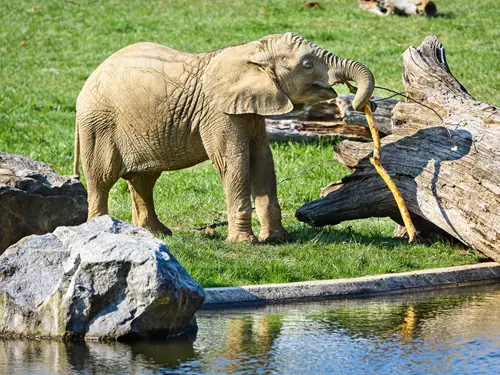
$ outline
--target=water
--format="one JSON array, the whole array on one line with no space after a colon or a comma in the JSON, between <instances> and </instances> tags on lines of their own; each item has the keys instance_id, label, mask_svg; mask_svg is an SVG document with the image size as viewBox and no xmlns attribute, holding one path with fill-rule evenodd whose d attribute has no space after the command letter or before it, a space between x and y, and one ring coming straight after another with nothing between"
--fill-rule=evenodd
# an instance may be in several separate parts
<instances>
[{"instance_id":1,"label":"water","mask_svg":"<svg viewBox=\"0 0 500 375\"><path fill-rule=\"evenodd\" d=\"M0 340L0 375L96 374L322 374L500 374L500 284L479 287L373 298L225 310L207 310L198 313L199 332L196 337L188 337L170 342L141 342L126 344L40 342L24 340Z\"/></svg>"}]
</instances>

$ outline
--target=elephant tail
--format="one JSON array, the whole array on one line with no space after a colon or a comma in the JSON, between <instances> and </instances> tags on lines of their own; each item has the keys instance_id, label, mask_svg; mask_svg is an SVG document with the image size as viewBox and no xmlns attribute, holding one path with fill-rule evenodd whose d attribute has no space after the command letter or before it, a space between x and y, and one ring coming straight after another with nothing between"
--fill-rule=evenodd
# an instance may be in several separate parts
<instances>
[{"instance_id":1,"label":"elephant tail","mask_svg":"<svg viewBox=\"0 0 500 375\"><path fill-rule=\"evenodd\" d=\"M75 177L79 177L79 164L80 144L78 126L78 121L76 121L75 129L74 150L74 164L73 169Z\"/></svg>"}]
</instances>

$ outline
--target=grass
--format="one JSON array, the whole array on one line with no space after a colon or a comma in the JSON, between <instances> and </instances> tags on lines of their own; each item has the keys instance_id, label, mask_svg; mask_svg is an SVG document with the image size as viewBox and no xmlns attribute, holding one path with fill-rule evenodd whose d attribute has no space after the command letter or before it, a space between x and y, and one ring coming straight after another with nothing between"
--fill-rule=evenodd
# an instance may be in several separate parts
<instances>
[{"instance_id":1,"label":"grass","mask_svg":"<svg viewBox=\"0 0 500 375\"><path fill-rule=\"evenodd\" d=\"M295 31L336 54L361 61L372 69L379 85L401 91L401 53L410 45L419 45L426 35L437 34L447 50L448 62L454 74L476 99L500 105L500 14L496 12L497 0L441 0L438 4L439 16L434 18L379 17L359 10L355 0L320 1L320 9L303 9L304 0L221 1L179 0L139 2L127 1L0 1L0 151L20 153L45 162L62 174L72 174L75 100L88 75L109 55L124 46L139 41L151 41L188 51L206 51L255 39L268 34ZM189 169L163 174L155 189L155 200L160 219L176 231L172 238L164 238L174 254L194 277L205 286L234 285L324 279L420 269L478 262L479 256L457 244L410 245L391 237L392 225L388 219L369 219L343 223L334 227L312 228L293 219L295 210L305 202L317 198L320 188L349 172L336 163L326 163L299 178L278 185L285 225L297 241L281 246L256 246L225 243L226 228L218 228L214 237L187 228L225 219L225 203L221 184L215 171L207 161ZM314 164L333 157L328 144L307 145L291 144L273 144L278 180L294 175ZM130 203L126 184L121 180L112 190L110 205L112 215L123 220L131 220Z\"/></svg>"}]
</instances>

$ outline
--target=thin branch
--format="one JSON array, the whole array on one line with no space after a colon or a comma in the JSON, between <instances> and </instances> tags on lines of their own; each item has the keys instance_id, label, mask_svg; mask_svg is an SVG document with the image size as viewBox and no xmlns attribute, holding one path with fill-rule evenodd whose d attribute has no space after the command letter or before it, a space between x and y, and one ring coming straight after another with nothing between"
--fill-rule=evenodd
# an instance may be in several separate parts
<instances>
[{"instance_id":1,"label":"thin branch","mask_svg":"<svg viewBox=\"0 0 500 375\"><path fill-rule=\"evenodd\" d=\"M278 185L286 181L292 180L297 178L307 173L313 169L319 166L329 162L330 162L334 161L330 159L327 159L308 168L295 175L283 179L276 183L278 184L275 185Z\"/></svg>"},{"instance_id":2,"label":"thin branch","mask_svg":"<svg viewBox=\"0 0 500 375\"><path fill-rule=\"evenodd\" d=\"M225 221L221 221L223 222L215 222L211 224L207 224L199 227L188 227L185 229L192 230L203 231L209 228L215 229L216 227L227 226L229 222Z\"/></svg>"},{"instance_id":3,"label":"thin branch","mask_svg":"<svg viewBox=\"0 0 500 375\"><path fill-rule=\"evenodd\" d=\"M398 92L394 90L379 86L375 86L376 89L380 89L385 90L394 94L394 95L390 97L396 96L398 95L403 97L409 100L426 108L431 110L432 111L439 117L441 121L444 121L442 117L440 116L438 112L429 106L426 105L421 102L406 95L400 92Z\"/></svg>"},{"instance_id":4,"label":"thin branch","mask_svg":"<svg viewBox=\"0 0 500 375\"><path fill-rule=\"evenodd\" d=\"M373 102L378 102L387 100L399 95L401 94L397 93L395 94L394 94L390 96L381 98L374 100L371 101Z\"/></svg>"}]
</instances>

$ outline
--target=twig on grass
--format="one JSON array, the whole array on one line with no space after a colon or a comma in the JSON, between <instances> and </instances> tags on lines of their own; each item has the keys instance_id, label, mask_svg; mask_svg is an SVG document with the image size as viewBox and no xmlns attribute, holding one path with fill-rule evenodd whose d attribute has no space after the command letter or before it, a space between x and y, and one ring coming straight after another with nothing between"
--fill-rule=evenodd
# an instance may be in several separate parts
<instances>
[{"instance_id":1,"label":"twig on grass","mask_svg":"<svg viewBox=\"0 0 500 375\"><path fill-rule=\"evenodd\" d=\"M297 178L305 174L319 166L329 162L330 162L334 161L331 159L327 159L308 168L302 171L297 174L283 179L276 183L278 184L275 185L278 185L284 182L292 180Z\"/></svg>"}]
</instances>

